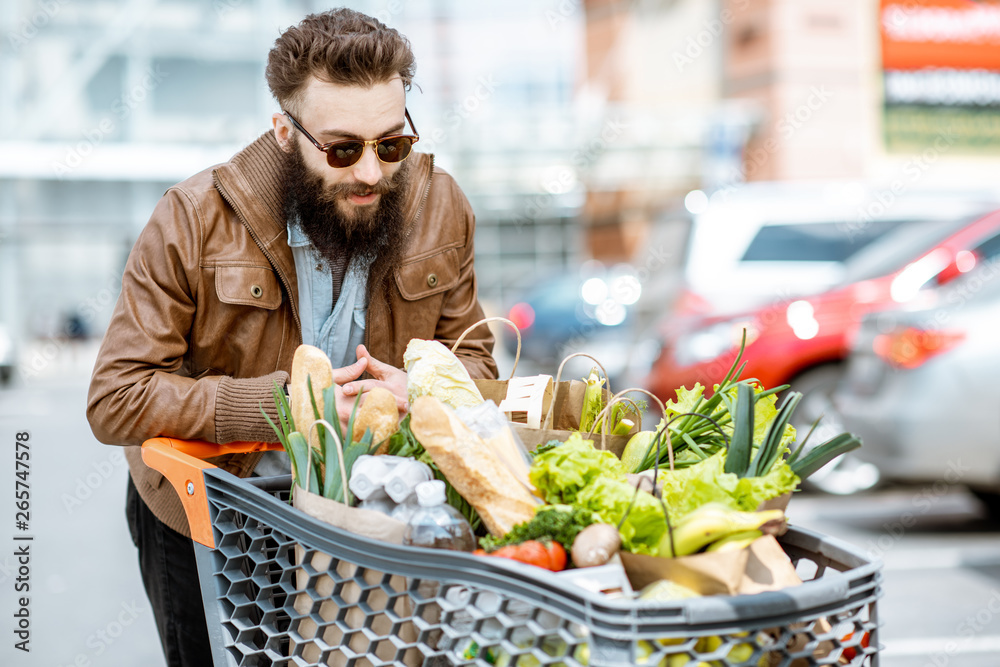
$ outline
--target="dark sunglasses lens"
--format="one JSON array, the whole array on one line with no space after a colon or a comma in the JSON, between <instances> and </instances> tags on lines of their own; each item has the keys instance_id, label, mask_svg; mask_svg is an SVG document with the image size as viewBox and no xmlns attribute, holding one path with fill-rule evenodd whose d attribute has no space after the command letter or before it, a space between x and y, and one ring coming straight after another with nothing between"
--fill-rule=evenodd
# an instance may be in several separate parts
<instances>
[{"instance_id":1,"label":"dark sunglasses lens","mask_svg":"<svg viewBox=\"0 0 1000 667\"><path fill-rule=\"evenodd\" d=\"M378 157L382 162L391 163L400 162L408 156L412 147L412 139L409 137L395 137L381 140L376 144L376 149Z\"/></svg>"},{"instance_id":2,"label":"dark sunglasses lens","mask_svg":"<svg viewBox=\"0 0 1000 667\"><path fill-rule=\"evenodd\" d=\"M364 144L358 141L345 141L334 144L327 152L327 159L330 166L337 168L342 168L350 166L359 161L364 149Z\"/></svg>"}]
</instances>

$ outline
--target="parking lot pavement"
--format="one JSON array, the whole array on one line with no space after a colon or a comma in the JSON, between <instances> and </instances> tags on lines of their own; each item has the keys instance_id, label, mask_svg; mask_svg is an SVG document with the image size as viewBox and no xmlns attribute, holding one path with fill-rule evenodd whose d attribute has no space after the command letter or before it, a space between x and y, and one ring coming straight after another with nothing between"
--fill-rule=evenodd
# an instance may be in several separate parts
<instances>
[{"instance_id":1,"label":"parking lot pavement","mask_svg":"<svg viewBox=\"0 0 1000 667\"><path fill-rule=\"evenodd\" d=\"M788 511L790 521L860 547L868 557L882 559L885 596L878 602L883 650L880 657L882 667L996 667L1000 662L1000 524L986 518L977 500L961 487L951 487L942 483L889 489L852 497L804 495L793 498Z\"/></svg>"},{"instance_id":2,"label":"parking lot pavement","mask_svg":"<svg viewBox=\"0 0 1000 667\"><path fill-rule=\"evenodd\" d=\"M58 667L69 666L116 667L138 665L154 667L164 664L152 614L141 583L136 554L125 523L124 508L127 469L122 450L97 443L84 416L91 350L80 349L76 361L20 381L0 392L0 437L4 442L0 473L0 497L8 501L0 514L5 519L0 534L0 613L4 640L0 645L0 665L23 667ZM14 649L11 633L15 579L19 574L12 547L14 534L30 537L30 653ZM30 521L27 531L18 531L14 524L14 465L12 444L17 432L30 432Z\"/></svg>"}]
</instances>

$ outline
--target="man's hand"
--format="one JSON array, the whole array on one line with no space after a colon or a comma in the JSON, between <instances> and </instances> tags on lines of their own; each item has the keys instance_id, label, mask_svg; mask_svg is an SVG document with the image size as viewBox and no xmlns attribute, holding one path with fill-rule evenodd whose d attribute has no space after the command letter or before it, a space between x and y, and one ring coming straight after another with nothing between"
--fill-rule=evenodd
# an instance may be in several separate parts
<instances>
[{"instance_id":1,"label":"man's hand","mask_svg":"<svg viewBox=\"0 0 1000 667\"><path fill-rule=\"evenodd\" d=\"M333 369L332 376L338 414L342 427L346 429L353 408L356 392L347 393L344 386L361 376L367 368L368 360L359 356L358 360L349 366Z\"/></svg>"},{"instance_id":2,"label":"man's hand","mask_svg":"<svg viewBox=\"0 0 1000 667\"><path fill-rule=\"evenodd\" d=\"M358 364L365 363L365 369L371 374L372 378L342 385L343 393L350 398L362 391L367 391L377 387L382 387L388 390L396 397L397 407L401 413L408 411L407 394L407 376L405 371L380 361L371 356L364 345L359 345L357 349L358 363L345 368L353 368ZM358 377L359 373L353 377Z\"/></svg>"}]
</instances>

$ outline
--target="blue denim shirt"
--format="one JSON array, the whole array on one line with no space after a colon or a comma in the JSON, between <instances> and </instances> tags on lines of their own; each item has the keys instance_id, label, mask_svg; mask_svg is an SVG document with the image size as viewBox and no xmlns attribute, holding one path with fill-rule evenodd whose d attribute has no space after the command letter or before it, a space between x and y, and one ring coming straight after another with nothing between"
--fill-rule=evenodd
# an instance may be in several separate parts
<instances>
[{"instance_id":1,"label":"blue denim shirt","mask_svg":"<svg viewBox=\"0 0 1000 667\"><path fill-rule=\"evenodd\" d=\"M338 368L352 364L357 360L355 348L365 340L367 266L361 266L359 262L352 261L345 274L338 301L333 305L333 287L331 270L322 260L297 222L290 221L288 225L288 243L293 253L298 284L299 310L304 343L318 347L328 355L334 368Z\"/></svg>"},{"instance_id":2,"label":"blue denim shirt","mask_svg":"<svg viewBox=\"0 0 1000 667\"><path fill-rule=\"evenodd\" d=\"M297 276L299 312L304 343L316 346L327 354L334 369L349 365L357 360L356 349L365 339L367 266L353 260L345 273L338 301L333 305L332 274L296 221L289 221L288 226L288 242L293 254ZM283 450L264 453L254 472L263 477L290 473L288 456Z\"/></svg>"}]
</instances>

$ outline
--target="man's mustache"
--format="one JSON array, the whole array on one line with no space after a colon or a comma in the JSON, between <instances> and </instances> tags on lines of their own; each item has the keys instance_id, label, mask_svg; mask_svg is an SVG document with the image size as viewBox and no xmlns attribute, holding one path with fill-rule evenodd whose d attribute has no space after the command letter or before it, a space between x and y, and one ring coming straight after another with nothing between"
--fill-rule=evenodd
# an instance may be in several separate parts
<instances>
[{"instance_id":1,"label":"man's mustache","mask_svg":"<svg viewBox=\"0 0 1000 667\"><path fill-rule=\"evenodd\" d=\"M359 196L363 196L374 194L385 195L392 191L393 187L392 181L387 178L383 178L373 185L361 183L341 183L328 187L324 192L324 200L331 201L344 198L352 195Z\"/></svg>"}]
</instances>

